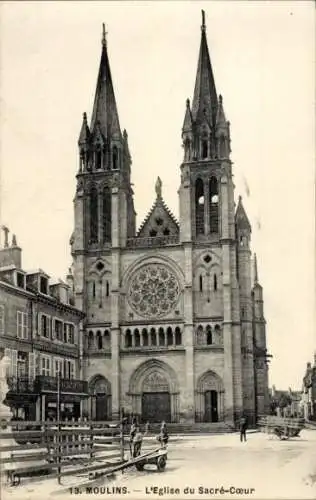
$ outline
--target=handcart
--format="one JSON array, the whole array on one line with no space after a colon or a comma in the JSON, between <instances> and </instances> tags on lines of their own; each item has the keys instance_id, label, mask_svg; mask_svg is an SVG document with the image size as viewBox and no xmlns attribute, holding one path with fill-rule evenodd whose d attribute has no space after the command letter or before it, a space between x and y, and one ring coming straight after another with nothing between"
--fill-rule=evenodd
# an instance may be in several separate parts
<instances>
[{"instance_id":1,"label":"handcart","mask_svg":"<svg viewBox=\"0 0 316 500\"><path fill-rule=\"evenodd\" d=\"M293 437L298 437L300 432L304 427L304 420L297 418L282 417L272 416L267 416L259 419L259 424L260 430L269 434L273 434L277 436L280 440L286 440Z\"/></svg>"},{"instance_id":2,"label":"handcart","mask_svg":"<svg viewBox=\"0 0 316 500\"><path fill-rule=\"evenodd\" d=\"M165 470L167 459L167 448L159 448L146 453L142 455L138 454L134 459L135 466L138 471L142 471L145 465L150 464L156 465L158 471L161 472Z\"/></svg>"}]
</instances>

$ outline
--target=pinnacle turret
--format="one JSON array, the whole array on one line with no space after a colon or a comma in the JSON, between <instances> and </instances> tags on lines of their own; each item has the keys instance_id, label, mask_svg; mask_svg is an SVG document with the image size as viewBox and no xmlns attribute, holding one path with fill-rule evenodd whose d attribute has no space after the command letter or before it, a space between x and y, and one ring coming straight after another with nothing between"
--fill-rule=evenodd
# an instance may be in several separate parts
<instances>
[{"instance_id":1,"label":"pinnacle turret","mask_svg":"<svg viewBox=\"0 0 316 500\"><path fill-rule=\"evenodd\" d=\"M85 112L83 114L83 120L81 129L78 142L79 146L83 146L88 144L90 136L90 130L87 121L87 116Z\"/></svg>"},{"instance_id":2,"label":"pinnacle turret","mask_svg":"<svg viewBox=\"0 0 316 500\"><path fill-rule=\"evenodd\" d=\"M242 202L242 198L240 195L237 207L235 216L236 224L238 229L245 230L251 233L251 226L249 220Z\"/></svg>"}]
</instances>

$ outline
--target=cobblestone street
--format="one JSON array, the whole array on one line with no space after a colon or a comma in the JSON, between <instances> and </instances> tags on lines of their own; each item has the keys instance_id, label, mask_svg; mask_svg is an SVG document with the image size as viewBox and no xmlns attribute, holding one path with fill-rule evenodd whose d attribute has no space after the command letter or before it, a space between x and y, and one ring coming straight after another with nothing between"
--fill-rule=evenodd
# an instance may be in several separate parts
<instances>
[{"instance_id":1,"label":"cobblestone street","mask_svg":"<svg viewBox=\"0 0 316 500\"><path fill-rule=\"evenodd\" d=\"M312 498L316 497L315 481L316 477L316 431L303 431L300 438L284 441L259 433L250 433L246 443L240 443L238 434L210 436L200 436L182 437L170 442L166 472L158 473L151 465L144 472L137 472L134 468L117 475L113 480L103 479L87 491L85 487L80 487L81 478L72 478L60 488L55 480L48 480L5 490L2 500L19 499L27 500L51 497L64 500L71 497L85 499L94 496L108 496L112 498L130 498L134 499L151 498L238 498ZM74 487L78 488L76 495Z\"/></svg>"}]
</instances>

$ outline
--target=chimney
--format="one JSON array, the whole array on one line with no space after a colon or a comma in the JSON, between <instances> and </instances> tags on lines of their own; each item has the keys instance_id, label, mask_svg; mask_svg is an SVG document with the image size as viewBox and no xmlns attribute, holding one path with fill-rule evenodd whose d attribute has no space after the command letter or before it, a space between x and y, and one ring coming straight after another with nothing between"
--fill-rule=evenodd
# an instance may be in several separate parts
<instances>
[{"instance_id":1,"label":"chimney","mask_svg":"<svg viewBox=\"0 0 316 500\"><path fill-rule=\"evenodd\" d=\"M9 247L9 229L5 226L1 226L1 228L4 233L4 246L0 250L0 267L3 267L11 265L15 266L17 269L21 269L22 265L22 249L17 246L17 242L15 234L12 237L12 243Z\"/></svg>"}]
</instances>

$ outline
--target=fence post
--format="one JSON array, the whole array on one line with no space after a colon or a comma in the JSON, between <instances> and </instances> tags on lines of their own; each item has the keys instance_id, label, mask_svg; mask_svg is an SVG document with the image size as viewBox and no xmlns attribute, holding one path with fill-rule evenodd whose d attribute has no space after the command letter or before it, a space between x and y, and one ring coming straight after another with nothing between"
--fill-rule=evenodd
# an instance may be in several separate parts
<instances>
[{"instance_id":1,"label":"fence post","mask_svg":"<svg viewBox=\"0 0 316 500\"><path fill-rule=\"evenodd\" d=\"M89 443L90 453L90 457L91 461L93 458L94 448L94 444L93 427L93 423L91 420L90 422L89 428L90 432L90 438Z\"/></svg>"},{"instance_id":2,"label":"fence post","mask_svg":"<svg viewBox=\"0 0 316 500\"><path fill-rule=\"evenodd\" d=\"M120 445L121 461L124 461L124 426L122 422L120 424Z\"/></svg>"},{"instance_id":3,"label":"fence post","mask_svg":"<svg viewBox=\"0 0 316 500\"><path fill-rule=\"evenodd\" d=\"M61 448L60 437L61 439L60 430L60 379L60 371L58 371L57 378L57 438L58 448L57 446L58 452L57 462L58 466L57 470L58 478L58 484L61 484Z\"/></svg>"}]
</instances>

